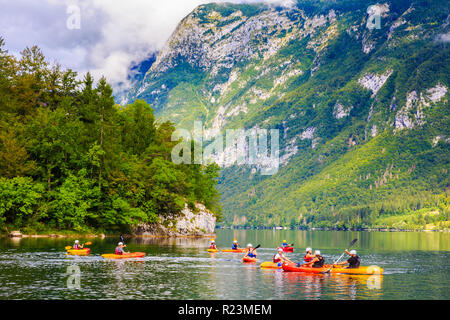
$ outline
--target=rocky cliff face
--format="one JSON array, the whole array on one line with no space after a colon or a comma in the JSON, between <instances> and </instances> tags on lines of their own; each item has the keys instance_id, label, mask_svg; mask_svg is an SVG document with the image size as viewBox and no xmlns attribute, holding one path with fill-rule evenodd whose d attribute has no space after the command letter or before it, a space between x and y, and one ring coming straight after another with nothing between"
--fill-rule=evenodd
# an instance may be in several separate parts
<instances>
[{"instance_id":1,"label":"rocky cliff face","mask_svg":"<svg viewBox=\"0 0 450 320\"><path fill-rule=\"evenodd\" d=\"M187 204L179 216L166 219L157 224L141 224L134 230L134 234L141 236L209 236L214 234L216 219L212 213L201 204L196 204L196 208L198 211L194 212L188 208Z\"/></svg>"},{"instance_id":2,"label":"rocky cliff face","mask_svg":"<svg viewBox=\"0 0 450 320\"><path fill-rule=\"evenodd\" d=\"M128 95L128 103L141 98L152 104L159 119L174 121L178 127L192 130L194 120L203 121L206 139L231 128L258 129L278 129L280 138L279 160L282 169L276 176L260 178L257 166L235 166L225 162L219 187L222 192L226 220L250 223L297 223L305 221L305 215L325 212L332 217L338 217L340 210L383 199L420 179L407 169L425 160L428 148L434 152L448 143L450 135L448 128L449 51L447 47L450 21L449 4L436 0L424 2L405 0L379 2L346 0L333 3L303 0L296 5L285 6L213 4L199 6L181 22L145 76ZM398 167L400 178L389 184L375 185L376 170L393 163ZM447 165L441 156L436 156L437 162L430 164L434 168L423 172L423 177L432 174L436 190L446 188L446 179L439 174ZM381 158L356 155L357 150L368 148L373 144L384 146L373 152ZM399 147L401 139L410 139L423 149L413 151ZM353 159L353 166L334 172L338 162ZM381 153L392 145L389 139L396 139L399 150ZM372 18L381 23L374 28L367 27ZM238 147L248 151L248 142ZM339 191L339 184L345 184L347 189ZM365 195L353 200L355 193ZM382 196L376 193L384 187ZM370 177L363 181L360 176Z\"/></svg>"}]
</instances>

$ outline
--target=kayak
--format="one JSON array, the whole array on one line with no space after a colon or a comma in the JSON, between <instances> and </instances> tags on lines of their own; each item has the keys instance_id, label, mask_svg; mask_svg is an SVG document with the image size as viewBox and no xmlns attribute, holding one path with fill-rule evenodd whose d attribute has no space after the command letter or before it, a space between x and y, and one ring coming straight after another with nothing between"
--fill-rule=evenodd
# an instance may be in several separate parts
<instances>
[{"instance_id":1,"label":"kayak","mask_svg":"<svg viewBox=\"0 0 450 320\"><path fill-rule=\"evenodd\" d=\"M222 252L240 253L247 251L247 249L243 249L245 248L241 249L223 249Z\"/></svg>"},{"instance_id":2,"label":"kayak","mask_svg":"<svg viewBox=\"0 0 450 320\"><path fill-rule=\"evenodd\" d=\"M283 251L286 252L293 252L294 251L294 247L283 247Z\"/></svg>"},{"instance_id":3,"label":"kayak","mask_svg":"<svg viewBox=\"0 0 450 320\"><path fill-rule=\"evenodd\" d=\"M82 249L71 249L67 250L67 254L72 255L88 255L90 252L90 248L86 248Z\"/></svg>"},{"instance_id":4,"label":"kayak","mask_svg":"<svg viewBox=\"0 0 450 320\"><path fill-rule=\"evenodd\" d=\"M143 252L132 252L134 253L118 255L116 254L102 254L102 257L108 259L122 259L137 258L141 258L145 256L145 253Z\"/></svg>"},{"instance_id":5,"label":"kayak","mask_svg":"<svg viewBox=\"0 0 450 320\"><path fill-rule=\"evenodd\" d=\"M207 249L208 252L219 252L219 250L217 249Z\"/></svg>"},{"instance_id":6,"label":"kayak","mask_svg":"<svg viewBox=\"0 0 450 320\"><path fill-rule=\"evenodd\" d=\"M243 257L242 260L244 262L257 262L258 259L256 258L247 257Z\"/></svg>"},{"instance_id":7,"label":"kayak","mask_svg":"<svg viewBox=\"0 0 450 320\"><path fill-rule=\"evenodd\" d=\"M296 272L317 273L321 273L326 272L330 269L330 273L341 274L353 274L364 275L381 274L383 273L383 269L377 266L364 266L357 268L336 267L332 267L332 265L326 265L323 267L319 268L296 266L296 264L286 263L282 265L283 270L289 272Z\"/></svg>"},{"instance_id":8,"label":"kayak","mask_svg":"<svg viewBox=\"0 0 450 320\"><path fill-rule=\"evenodd\" d=\"M267 262L263 262L260 264L260 268L264 268L281 269L282 267L282 263L276 263L269 261L265 261Z\"/></svg>"}]
</instances>

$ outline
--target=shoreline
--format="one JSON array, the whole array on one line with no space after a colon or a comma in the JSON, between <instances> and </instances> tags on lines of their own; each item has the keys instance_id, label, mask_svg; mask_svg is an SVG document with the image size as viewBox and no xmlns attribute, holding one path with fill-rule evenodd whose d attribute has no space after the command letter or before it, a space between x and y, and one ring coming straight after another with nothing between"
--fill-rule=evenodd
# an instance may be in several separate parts
<instances>
[{"instance_id":1,"label":"shoreline","mask_svg":"<svg viewBox=\"0 0 450 320\"><path fill-rule=\"evenodd\" d=\"M310 231L337 231L368 232L441 232L445 233L446 232L450 232L450 229L406 229L384 228L372 228L350 229L344 229L322 228L315 227L309 228L290 228L286 227L281 229L276 227L249 227L233 226L231 227L216 227L216 229L222 229L245 230L273 230L278 231L287 230Z\"/></svg>"},{"instance_id":2,"label":"shoreline","mask_svg":"<svg viewBox=\"0 0 450 320\"><path fill-rule=\"evenodd\" d=\"M55 238L53 239L62 238L102 238L100 239L109 238L116 238L121 235L125 238L201 238L216 237L216 234L194 235L163 235L165 234L157 235L141 235L119 234L66 234L62 233L42 234L21 234L23 233L13 235L10 233L2 233L0 236L2 238L12 238L16 239L27 238Z\"/></svg>"}]
</instances>

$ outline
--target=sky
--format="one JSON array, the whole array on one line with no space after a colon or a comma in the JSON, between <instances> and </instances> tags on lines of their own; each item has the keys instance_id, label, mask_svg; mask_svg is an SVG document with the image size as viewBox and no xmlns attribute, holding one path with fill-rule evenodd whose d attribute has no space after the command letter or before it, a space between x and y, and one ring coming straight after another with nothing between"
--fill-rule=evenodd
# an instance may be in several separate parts
<instances>
[{"instance_id":1,"label":"sky","mask_svg":"<svg viewBox=\"0 0 450 320\"><path fill-rule=\"evenodd\" d=\"M290 5L293 0L126 0L0 0L0 37L4 37L9 53L19 56L24 48L36 45L40 47L50 62L58 62L65 68L70 68L82 75L89 70L97 80L104 75L117 92L125 90L131 85L127 80L131 65L144 60L162 48L180 21L199 5L211 2L263 2Z\"/></svg>"}]
</instances>

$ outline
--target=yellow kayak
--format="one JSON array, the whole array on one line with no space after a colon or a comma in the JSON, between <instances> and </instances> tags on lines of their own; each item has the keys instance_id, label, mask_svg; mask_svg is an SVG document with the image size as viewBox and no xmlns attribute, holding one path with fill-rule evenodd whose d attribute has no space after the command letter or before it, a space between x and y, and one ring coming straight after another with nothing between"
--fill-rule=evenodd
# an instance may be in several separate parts
<instances>
[{"instance_id":1,"label":"yellow kayak","mask_svg":"<svg viewBox=\"0 0 450 320\"><path fill-rule=\"evenodd\" d=\"M90 248L86 248L82 249L71 249L67 250L67 254L72 255L88 255L90 252Z\"/></svg>"},{"instance_id":2,"label":"yellow kayak","mask_svg":"<svg viewBox=\"0 0 450 320\"><path fill-rule=\"evenodd\" d=\"M137 258L141 258L145 256L145 253L143 252L133 252L133 253L117 255L118 254L102 254L102 257L108 259L122 259Z\"/></svg>"},{"instance_id":3,"label":"yellow kayak","mask_svg":"<svg viewBox=\"0 0 450 320\"><path fill-rule=\"evenodd\" d=\"M281 269L282 267L282 263L276 263L269 261L265 261L267 262L263 262L260 264L260 268L264 268Z\"/></svg>"},{"instance_id":4,"label":"yellow kayak","mask_svg":"<svg viewBox=\"0 0 450 320\"><path fill-rule=\"evenodd\" d=\"M217 249L207 249L208 252L219 252L219 250Z\"/></svg>"},{"instance_id":5,"label":"yellow kayak","mask_svg":"<svg viewBox=\"0 0 450 320\"><path fill-rule=\"evenodd\" d=\"M248 250L244 248L241 248L237 249L223 249L222 252L238 253L241 253L246 251Z\"/></svg>"}]
</instances>

